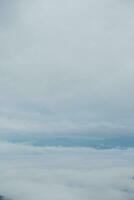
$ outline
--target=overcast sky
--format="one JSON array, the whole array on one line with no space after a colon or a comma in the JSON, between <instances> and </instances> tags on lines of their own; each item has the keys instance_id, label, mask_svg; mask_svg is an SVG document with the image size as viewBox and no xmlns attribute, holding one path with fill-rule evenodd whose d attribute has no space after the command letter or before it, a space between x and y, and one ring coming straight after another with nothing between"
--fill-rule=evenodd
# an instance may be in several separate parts
<instances>
[{"instance_id":1,"label":"overcast sky","mask_svg":"<svg viewBox=\"0 0 134 200\"><path fill-rule=\"evenodd\" d=\"M130 0L66 0L1 0L0 3L0 134L6 131L13 133L13 132L30 134L51 134L76 135L83 134L90 135L95 134L99 137L100 134L111 135L134 133L134 57L134 2Z\"/></svg>"}]
</instances>

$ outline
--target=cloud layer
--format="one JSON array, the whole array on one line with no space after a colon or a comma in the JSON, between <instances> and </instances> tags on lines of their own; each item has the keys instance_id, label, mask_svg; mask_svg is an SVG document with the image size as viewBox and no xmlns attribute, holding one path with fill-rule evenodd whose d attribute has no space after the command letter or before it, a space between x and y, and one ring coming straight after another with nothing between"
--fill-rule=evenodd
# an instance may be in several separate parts
<instances>
[{"instance_id":1,"label":"cloud layer","mask_svg":"<svg viewBox=\"0 0 134 200\"><path fill-rule=\"evenodd\" d=\"M42 199L51 200L87 200L91 199L96 200L107 200L105 199L114 200L132 200L134 193L134 182L133 178L134 174L133 167L134 162L133 157L134 149L122 150L115 149L113 150L98 150L83 148L61 148L51 147L40 148L22 145L16 145L1 142L0 149L0 158L1 162L0 169L0 193L6 197L15 200L22 200L35 199L44 200Z\"/></svg>"}]
</instances>

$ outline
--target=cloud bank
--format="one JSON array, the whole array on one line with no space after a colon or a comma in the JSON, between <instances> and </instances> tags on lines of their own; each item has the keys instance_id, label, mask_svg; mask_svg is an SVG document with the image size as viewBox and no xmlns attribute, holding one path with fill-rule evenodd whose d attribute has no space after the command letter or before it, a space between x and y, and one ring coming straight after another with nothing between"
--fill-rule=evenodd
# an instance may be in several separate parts
<instances>
[{"instance_id":1,"label":"cloud bank","mask_svg":"<svg viewBox=\"0 0 134 200\"><path fill-rule=\"evenodd\" d=\"M0 158L1 162L0 169L0 193L6 197L15 200L41 199L52 200L69 200L67 199L76 200L87 200L91 199L96 200L107 200L105 199L114 200L132 200L134 193L134 182L133 178L134 176L133 163L134 165L133 157L134 151L133 149L123 150L116 149L110 150L98 150L87 148L62 148L52 147L54 148L46 147L40 148L22 145L16 145L1 142L0 149Z\"/></svg>"}]
</instances>

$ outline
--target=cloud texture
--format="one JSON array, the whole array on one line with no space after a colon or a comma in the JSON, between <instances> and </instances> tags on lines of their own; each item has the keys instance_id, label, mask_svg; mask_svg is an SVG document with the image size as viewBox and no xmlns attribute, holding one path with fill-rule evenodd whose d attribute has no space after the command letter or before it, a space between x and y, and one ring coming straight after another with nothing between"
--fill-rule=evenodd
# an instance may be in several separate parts
<instances>
[{"instance_id":1,"label":"cloud texture","mask_svg":"<svg viewBox=\"0 0 134 200\"><path fill-rule=\"evenodd\" d=\"M134 149L122 150L115 149L113 150L97 150L86 148L61 148L51 147L40 148L22 145L16 145L1 142L0 149L0 158L1 162L0 169L0 193L5 196L13 200L26 200L33 199L44 200L42 199L51 200L90 200L88 199L97 200L127 200L125 199L132 200L134 193L134 182L133 178L134 174L133 165L134 164L133 157Z\"/></svg>"}]
</instances>

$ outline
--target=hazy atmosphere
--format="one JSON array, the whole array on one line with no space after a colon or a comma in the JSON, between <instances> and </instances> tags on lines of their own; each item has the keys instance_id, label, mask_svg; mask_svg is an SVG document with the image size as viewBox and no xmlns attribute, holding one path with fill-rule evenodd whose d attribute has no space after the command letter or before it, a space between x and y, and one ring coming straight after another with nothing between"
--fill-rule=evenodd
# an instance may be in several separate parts
<instances>
[{"instance_id":1,"label":"hazy atmosphere","mask_svg":"<svg viewBox=\"0 0 134 200\"><path fill-rule=\"evenodd\" d=\"M134 81L133 76L134 70L133 66L134 62L133 54L134 48L134 15L133 11L134 5L134 1L118 0L89 0L78 1L74 0L65 1L43 0L0 0L0 87L0 132L12 132L43 135L49 134L60 135L96 135L99 137L101 133L106 136L115 135L133 134L134 130L134 102L133 87Z\"/></svg>"},{"instance_id":2,"label":"hazy atmosphere","mask_svg":"<svg viewBox=\"0 0 134 200\"><path fill-rule=\"evenodd\" d=\"M0 164L0 194L11 200L77 200L134 200L134 161L133 157L134 151L134 95L133 91L134 83L134 1L129 0L11 0L0 0Z\"/></svg>"}]
</instances>

